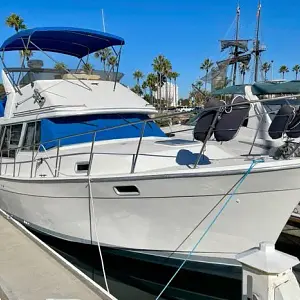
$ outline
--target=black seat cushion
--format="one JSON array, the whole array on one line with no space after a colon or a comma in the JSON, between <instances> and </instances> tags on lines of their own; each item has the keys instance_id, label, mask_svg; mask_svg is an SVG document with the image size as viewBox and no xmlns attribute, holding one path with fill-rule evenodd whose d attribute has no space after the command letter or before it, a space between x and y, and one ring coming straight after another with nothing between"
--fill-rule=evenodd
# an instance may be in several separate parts
<instances>
[{"instance_id":1,"label":"black seat cushion","mask_svg":"<svg viewBox=\"0 0 300 300\"><path fill-rule=\"evenodd\" d=\"M268 131L269 135L272 139L277 139L281 138L284 132L288 129L288 125L290 124L294 117L294 108L288 105L283 105L278 111L273 120L270 126Z\"/></svg>"},{"instance_id":2,"label":"black seat cushion","mask_svg":"<svg viewBox=\"0 0 300 300\"><path fill-rule=\"evenodd\" d=\"M288 137L293 138L299 138L300 136L300 108L299 108L296 113L295 116L288 126L287 135Z\"/></svg>"},{"instance_id":3,"label":"black seat cushion","mask_svg":"<svg viewBox=\"0 0 300 300\"><path fill-rule=\"evenodd\" d=\"M194 138L197 140L204 142L207 136L209 130L219 109L217 108L219 107L223 104L222 102L214 98L212 98L205 104L203 113L200 115L194 129ZM210 138L213 132L214 131L212 131L209 137L207 138ZM212 108L212 110L208 109Z\"/></svg>"},{"instance_id":4,"label":"black seat cushion","mask_svg":"<svg viewBox=\"0 0 300 300\"><path fill-rule=\"evenodd\" d=\"M217 141L228 141L234 138L234 137L247 118L249 114L250 107L250 103L244 103L248 101L242 96L237 96L232 100L232 104L236 104L233 106L227 107L226 110L222 113L221 117L216 126L214 131L214 135Z\"/></svg>"}]
</instances>

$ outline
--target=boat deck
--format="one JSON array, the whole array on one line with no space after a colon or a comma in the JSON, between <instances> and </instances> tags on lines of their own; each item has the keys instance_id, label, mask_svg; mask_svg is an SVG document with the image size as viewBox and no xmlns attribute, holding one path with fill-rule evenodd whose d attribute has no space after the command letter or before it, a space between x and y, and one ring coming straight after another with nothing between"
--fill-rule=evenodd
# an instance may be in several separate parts
<instances>
[{"instance_id":1,"label":"boat deck","mask_svg":"<svg viewBox=\"0 0 300 300\"><path fill-rule=\"evenodd\" d=\"M21 225L14 220L9 219L2 213L0 213L0 279L0 299L20 299L24 300L47 299L87 299L91 300L95 299L100 300L116 299L108 294L101 287L94 283L82 273L76 269L30 233Z\"/></svg>"}]
</instances>

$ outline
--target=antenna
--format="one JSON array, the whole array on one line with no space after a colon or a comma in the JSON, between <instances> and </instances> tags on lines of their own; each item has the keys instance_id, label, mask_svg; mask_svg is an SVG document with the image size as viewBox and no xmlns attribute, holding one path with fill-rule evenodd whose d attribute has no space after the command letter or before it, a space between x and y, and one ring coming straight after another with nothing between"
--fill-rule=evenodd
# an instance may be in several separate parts
<instances>
[{"instance_id":1,"label":"antenna","mask_svg":"<svg viewBox=\"0 0 300 300\"><path fill-rule=\"evenodd\" d=\"M102 8L101 12L102 10L102 18L103 28L103 32L106 32L105 25L104 15L104 11Z\"/></svg>"}]
</instances>

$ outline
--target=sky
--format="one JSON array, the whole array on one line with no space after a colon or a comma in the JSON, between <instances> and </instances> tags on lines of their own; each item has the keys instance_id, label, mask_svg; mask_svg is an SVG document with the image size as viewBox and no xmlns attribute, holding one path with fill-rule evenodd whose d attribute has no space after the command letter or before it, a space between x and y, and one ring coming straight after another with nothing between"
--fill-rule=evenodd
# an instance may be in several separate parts
<instances>
[{"instance_id":1,"label":"sky","mask_svg":"<svg viewBox=\"0 0 300 300\"><path fill-rule=\"evenodd\" d=\"M220 52L219 40L225 38L230 39L234 37L234 22L237 0L153 0L149 1L139 0L113 0L109 1L93 0L84 1L74 0L57 0L45 1L39 0L21 1L0 0L0 43L14 33L13 29L5 27L5 18L13 12L22 16L28 28L46 26L67 26L88 28L98 30L102 30L101 8L104 10L106 31L124 38L125 42L120 69L125 75L123 82L130 86L135 85L132 74L137 68L146 74L152 71L151 63L157 55L162 54L170 60L174 71L180 73L178 80L180 97L186 97L191 89L191 83L204 75L200 68L201 62L206 58L216 61L225 58L225 54ZM279 67L284 64L288 66L290 71L285 78L293 80L295 76L291 70L295 64L300 64L300 24L298 14L300 10L300 0L262 0L261 42L267 46L267 51L262 54L262 62L274 60L274 79L282 77L278 72ZM240 0L241 14L241 24L240 33L243 38L250 39L254 38L257 6L257 0ZM10 66L19 66L19 60L17 56L13 58L8 56ZM66 58L69 68L76 67L75 59ZM93 59L91 63L97 69L101 67L100 61Z\"/></svg>"}]
</instances>

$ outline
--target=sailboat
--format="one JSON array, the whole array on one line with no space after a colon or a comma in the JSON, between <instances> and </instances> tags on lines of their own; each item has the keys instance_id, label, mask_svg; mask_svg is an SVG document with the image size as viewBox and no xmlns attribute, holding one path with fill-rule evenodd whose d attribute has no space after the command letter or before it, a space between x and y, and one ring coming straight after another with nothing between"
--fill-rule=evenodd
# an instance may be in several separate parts
<instances>
[{"instance_id":1,"label":"sailboat","mask_svg":"<svg viewBox=\"0 0 300 300\"><path fill-rule=\"evenodd\" d=\"M260 57L262 52L266 51L266 47L262 45L259 39L260 28L261 10L261 4L259 0L257 11L256 22L255 37L253 41L253 47L251 50L249 46L250 39L241 39L239 35L240 21L240 7L238 4L236 11L236 17L235 39L227 40L220 40L221 52L229 49L229 55L226 59L216 62L216 68L215 66L207 77L203 77L202 80L209 80L211 84L212 92L218 89L225 87L229 85L234 85L238 84L237 78L238 72L238 66L242 64L248 66L251 60L254 59L254 82L258 82L259 72L259 67ZM228 72L230 69L230 74L228 77Z\"/></svg>"},{"instance_id":2,"label":"sailboat","mask_svg":"<svg viewBox=\"0 0 300 300\"><path fill-rule=\"evenodd\" d=\"M238 4L236 12L236 19L235 40L220 40L221 48L221 52L227 49L231 50L229 51L230 56L226 59L217 62L217 68L214 68L212 72L211 77L212 91L216 88L221 88L229 84L235 85L237 78L238 64L241 63L248 65L250 61L251 57L251 53L249 53L249 46L248 48L249 39L239 39L240 15L240 7ZM229 66L232 66L231 72L231 76L223 77L227 72Z\"/></svg>"},{"instance_id":3,"label":"sailboat","mask_svg":"<svg viewBox=\"0 0 300 300\"><path fill-rule=\"evenodd\" d=\"M253 49L250 49L249 45L250 39L241 39L239 34L240 32L240 20L241 10L239 4L237 5L235 19L235 31L233 39L224 39L220 40L220 44L221 52L227 51L227 58L217 61L215 66L211 70L210 72L201 78L201 81L210 83L212 93L227 86L233 86L237 84L238 74L238 68L239 64L249 65L252 58L254 58L255 62L255 71L256 69L255 81L257 80L259 59L261 52L265 50L265 47L260 47L259 37L261 5L259 1L257 12L257 16L255 38L253 45ZM184 125L183 124L168 126L162 128L164 132L171 135L173 133L178 131L177 136L186 137L186 138L191 137L191 131L196 122L198 116L192 116ZM199 89L198 93L202 93Z\"/></svg>"}]
</instances>

